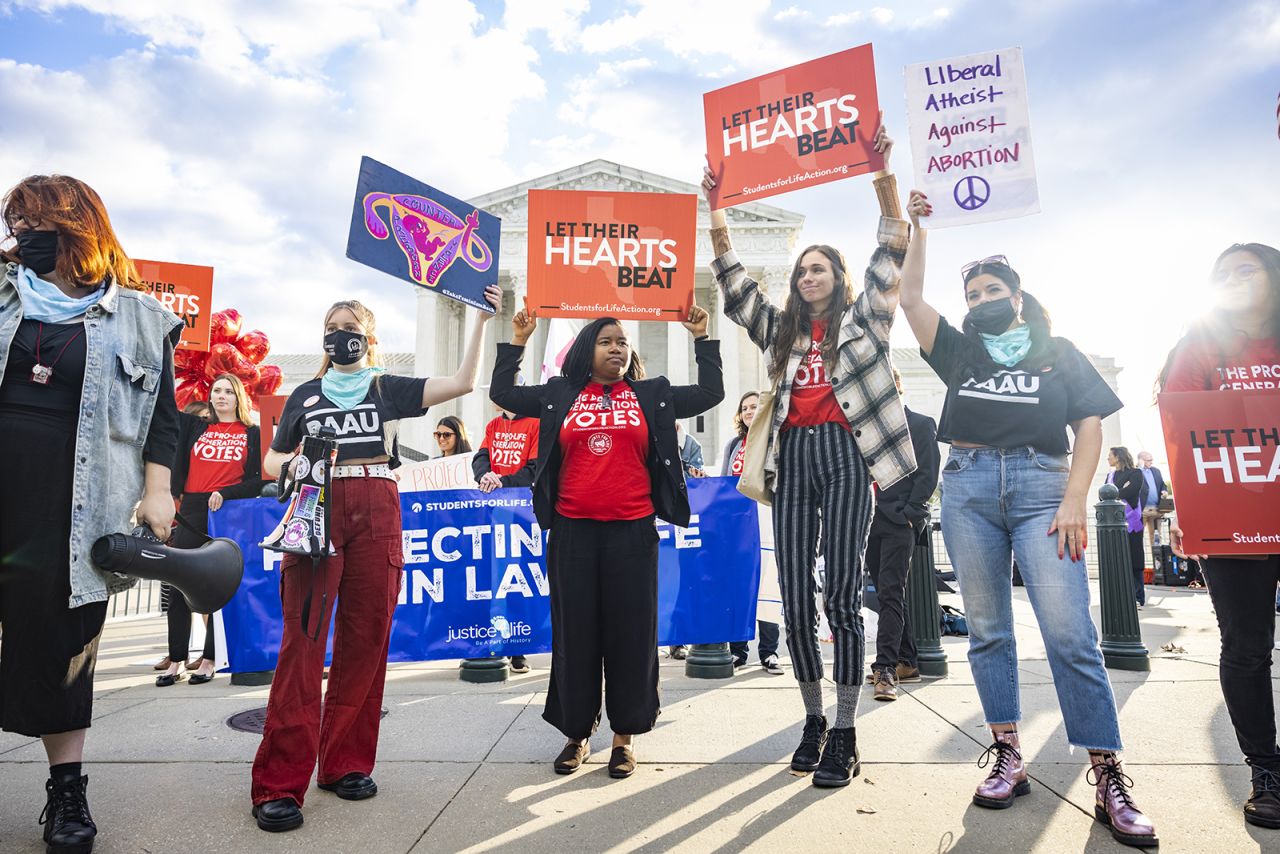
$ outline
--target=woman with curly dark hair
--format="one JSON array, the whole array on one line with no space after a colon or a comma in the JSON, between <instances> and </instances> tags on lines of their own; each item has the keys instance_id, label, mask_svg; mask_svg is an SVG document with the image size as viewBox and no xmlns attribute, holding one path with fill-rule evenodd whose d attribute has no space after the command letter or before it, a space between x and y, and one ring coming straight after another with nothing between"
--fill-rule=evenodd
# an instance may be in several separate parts
<instances>
[{"instance_id":1,"label":"woman with curly dark hair","mask_svg":"<svg viewBox=\"0 0 1280 854\"><path fill-rule=\"evenodd\" d=\"M676 437L676 419L699 415L723 400L723 385L718 342L707 337L708 312L694 304L683 325L693 337L699 379L695 385L674 386L663 376L647 378L620 322L611 316L596 319L579 332L565 357L561 375L535 387L516 384L525 346L537 323L526 307L514 316L512 343L499 345L490 390L493 402L510 413L540 419L537 465L532 489L537 522L549 535L547 553L552 629L552 666L543 718L568 739L552 767L557 774L572 774L588 759L590 739L601 719L602 672L604 701L614 734L608 774L616 779L630 776L636 768L632 737L652 730L660 709L657 654L657 600L658 536L655 517L683 527L689 523L690 507Z\"/></svg>"}]
</instances>

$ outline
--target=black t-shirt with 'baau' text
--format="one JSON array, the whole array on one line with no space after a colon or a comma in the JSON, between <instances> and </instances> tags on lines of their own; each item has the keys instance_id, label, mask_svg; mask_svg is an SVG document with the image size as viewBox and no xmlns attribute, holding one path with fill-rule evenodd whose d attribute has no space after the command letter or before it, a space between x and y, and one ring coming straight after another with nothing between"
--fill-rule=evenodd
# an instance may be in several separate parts
<instances>
[{"instance_id":1,"label":"black t-shirt with 'baau' text","mask_svg":"<svg viewBox=\"0 0 1280 854\"><path fill-rule=\"evenodd\" d=\"M1043 453L1061 455L1069 451L1067 424L1092 416L1105 417L1119 410L1123 404L1091 363L1067 338L1052 338L1053 356L1030 364L1028 359L1009 368L990 361L980 340L960 332L940 317L932 352L921 354L948 387L938 432L939 442L959 441L999 448L1031 447ZM975 377L968 377L965 365L981 365Z\"/></svg>"},{"instance_id":2,"label":"black t-shirt with 'baau' text","mask_svg":"<svg viewBox=\"0 0 1280 854\"><path fill-rule=\"evenodd\" d=\"M330 428L337 436L339 465L347 460L375 458L384 455L390 456L390 468L399 467L398 440L399 420L426 414L421 402L426 379L383 374L373 381L363 401L351 410L341 409L322 394L322 380L318 378L301 385L290 394L271 442L271 449L283 453L294 452L305 435L318 435L322 428Z\"/></svg>"}]
</instances>

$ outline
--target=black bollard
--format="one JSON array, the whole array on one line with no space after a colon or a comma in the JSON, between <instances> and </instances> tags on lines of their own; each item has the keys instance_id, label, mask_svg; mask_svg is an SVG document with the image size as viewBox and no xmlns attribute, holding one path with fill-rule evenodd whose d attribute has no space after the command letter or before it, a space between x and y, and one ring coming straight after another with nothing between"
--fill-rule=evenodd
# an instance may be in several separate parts
<instances>
[{"instance_id":1,"label":"black bollard","mask_svg":"<svg viewBox=\"0 0 1280 854\"><path fill-rule=\"evenodd\" d=\"M1134 671L1150 671L1150 661L1148 652L1142 641L1131 572L1125 506L1118 498L1118 489L1112 484L1104 484L1099 490L1099 502L1096 506L1097 540L1102 626L1101 646L1106 667Z\"/></svg>"},{"instance_id":2,"label":"black bollard","mask_svg":"<svg viewBox=\"0 0 1280 854\"><path fill-rule=\"evenodd\" d=\"M509 676L508 659L504 657L489 657L491 658L463 659L460 665L459 674L460 680L475 683L486 683L507 681Z\"/></svg>"},{"instance_id":3,"label":"black bollard","mask_svg":"<svg viewBox=\"0 0 1280 854\"><path fill-rule=\"evenodd\" d=\"M733 659L728 642L690 645L685 664L685 675L690 678L717 679L731 678L734 674Z\"/></svg>"},{"instance_id":4,"label":"black bollard","mask_svg":"<svg viewBox=\"0 0 1280 854\"><path fill-rule=\"evenodd\" d=\"M935 567L932 545L932 524L930 520L919 535L913 550L906 588L906 603L908 615L917 649L919 670L923 676L944 677L948 675L947 658L940 642L940 611L935 580Z\"/></svg>"}]
</instances>

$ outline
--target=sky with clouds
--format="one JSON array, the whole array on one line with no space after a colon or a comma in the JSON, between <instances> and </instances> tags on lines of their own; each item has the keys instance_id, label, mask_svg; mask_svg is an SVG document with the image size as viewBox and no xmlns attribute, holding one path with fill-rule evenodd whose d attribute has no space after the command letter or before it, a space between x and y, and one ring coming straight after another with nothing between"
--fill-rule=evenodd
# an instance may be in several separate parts
<instances>
[{"instance_id":1,"label":"sky with clouds","mask_svg":"<svg viewBox=\"0 0 1280 854\"><path fill-rule=\"evenodd\" d=\"M510 0L375 0L179 2L172 0L0 0L0 182L7 187L29 173L63 172L85 179L102 194L131 255L216 266L215 308L234 306L270 334L278 353L316 349L319 308L340 297L367 298L379 310L381 338L391 350L413 349L413 298L407 287L343 258L358 161L364 153L466 198L599 157L672 177L698 180L703 150L702 92L857 44L874 43L881 105L899 143L893 160L904 192L910 185L902 68L910 64L1014 45L1024 47L1042 213L1028 218L933 232L927 292L941 311L957 319L963 311L958 267L967 260L1003 252L1054 315L1056 332L1120 362L1126 441L1135 446L1158 445L1158 421L1150 404L1151 379L1185 323L1205 307L1204 281L1217 252L1234 241L1280 244L1280 153L1275 111L1280 82L1280 5L1271 0L1036 0L929 0L799 3L764 0ZM876 205L867 178L856 178L767 200L807 216L803 242L830 242L855 260L871 249ZM903 322L894 344L913 343Z\"/></svg>"}]
</instances>

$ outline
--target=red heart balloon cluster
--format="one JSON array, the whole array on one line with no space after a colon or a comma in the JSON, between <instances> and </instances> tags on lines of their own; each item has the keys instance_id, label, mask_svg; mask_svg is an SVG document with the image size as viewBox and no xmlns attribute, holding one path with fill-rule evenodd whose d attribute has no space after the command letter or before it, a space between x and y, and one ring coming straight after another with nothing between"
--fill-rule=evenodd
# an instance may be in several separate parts
<instances>
[{"instance_id":1,"label":"red heart balloon cluster","mask_svg":"<svg viewBox=\"0 0 1280 854\"><path fill-rule=\"evenodd\" d=\"M256 330L241 333L243 319L237 309L226 309L212 314L211 323L210 351L178 350L175 354L176 396L178 408L182 409L191 402L207 400L212 383L218 375L228 373L240 378L256 410L258 397L276 394L283 382L283 374L278 366L262 364L271 349L266 333Z\"/></svg>"}]
</instances>

